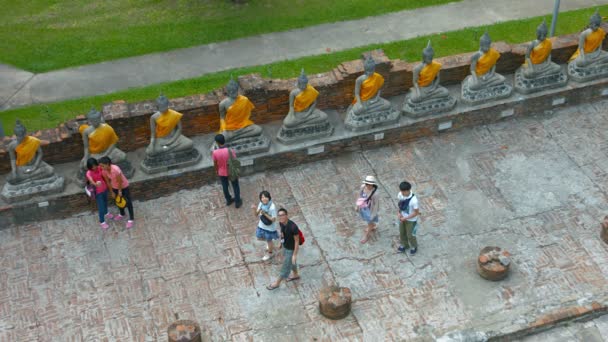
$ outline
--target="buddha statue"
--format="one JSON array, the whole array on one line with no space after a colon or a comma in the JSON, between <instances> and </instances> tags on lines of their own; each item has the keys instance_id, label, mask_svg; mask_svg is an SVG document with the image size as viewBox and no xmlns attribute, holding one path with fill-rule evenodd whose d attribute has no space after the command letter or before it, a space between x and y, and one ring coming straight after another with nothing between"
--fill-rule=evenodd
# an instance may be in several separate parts
<instances>
[{"instance_id":1,"label":"buddha statue","mask_svg":"<svg viewBox=\"0 0 608 342\"><path fill-rule=\"evenodd\" d=\"M201 159L201 155L193 146L193 142L182 134L182 124L181 122L182 114L169 108L169 100L162 94L156 99L157 111L150 117L151 139L150 143L146 149L146 156L141 165L143 171L150 174L186 166L194 164Z\"/></svg>"},{"instance_id":2,"label":"buddha statue","mask_svg":"<svg viewBox=\"0 0 608 342\"><path fill-rule=\"evenodd\" d=\"M575 81L582 82L590 80L608 75L608 53L602 49L602 45L606 32L600 27L602 18L597 10L590 18L589 27L580 34L578 48L570 59L568 66L568 73Z\"/></svg>"},{"instance_id":3,"label":"buddha statue","mask_svg":"<svg viewBox=\"0 0 608 342\"><path fill-rule=\"evenodd\" d=\"M11 166L11 172L7 178L7 182L4 187L2 192L2 196L11 202L20 200L24 200L34 195L39 195L51 192L59 192L63 190L64 181L63 177L58 177L55 173L53 168L42 160L43 155L41 147L41 141L33 136L28 136L25 126L17 119L14 131L16 138L8 144L8 149Z\"/></svg>"},{"instance_id":4,"label":"buddha statue","mask_svg":"<svg viewBox=\"0 0 608 342\"><path fill-rule=\"evenodd\" d=\"M537 39L531 42L526 51L525 58L525 63L516 71L515 76L514 86L517 91L525 94L556 87L563 86L567 83L567 75L558 64L551 62L552 42L547 38L548 30L545 20L543 22L537 27L536 34Z\"/></svg>"},{"instance_id":5,"label":"buddha statue","mask_svg":"<svg viewBox=\"0 0 608 342\"><path fill-rule=\"evenodd\" d=\"M449 95L448 90L440 85L440 80L439 73L441 69L441 64L437 62L433 61L434 51L429 40L427 46L422 53L422 63L417 65L413 70L413 86L410 90L410 92L406 97L402 111L409 115L417 117L426 114L437 113L451 109L456 103L456 99Z\"/></svg>"},{"instance_id":6,"label":"buddha statue","mask_svg":"<svg viewBox=\"0 0 608 342\"><path fill-rule=\"evenodd\" d=\"M382 87L384 83L384 78L379 74L375 72L375 62L371 56L365 58L364 67L364 74L360 76L356 79L354 97L352 104L347 110L347 114L345 124L347 128L355 131L359 130L370 129L377 126L392 123L398 121L399 113L393 109L389 101L380 97Z\"/></svg>"},{"instance_id":7,"label":"buddha statue","mask_svg":"<svg viewBox=\"0 0 608 342\"><path fill-rule=\"evenodd\" d=\"M268 150L270 145L270 139L264 135L262 127L255 124L250 120L251 112L254 107L253 103L245 96L238 94L239 87L237 82L231 79L226 87L227 97L221 101L219 105L220 119L220 128L218 133L224 135L226 143L225 146L236 149L241 155L250 154L257 152L264 152ZM218 148L214 143L212 149Z\"/></svg>"},{"instance_id":8,"label":"buddha statue","mask_svg":"<svg viewBox=\"0 0 608 342\"><path fill-rule=\"evenodd\" d=\"M289 111L283 122L283 125L277 135L278 140L288 144L303 140L331 135L333 128L329 122L328 117L326 113L316 108L317 98L319 93L315 88L308 83L308 79L303 69L297 80L297 87L290 92L289 101Z\"/></svg>"},{"instance_id":9,"label":"buddha statue","mask_svg":"<svg viewBox=\"0 0 608 342\"><path fill-rule=\"evenodd\" d=\"M87 120L88 124L80 125L79 130L83 138L84 156L80 164L81 173L79 178L83 179L86 168L86 161L90 158L100 159L102 157L109 157L113 164L118 165L127 177L131 177L134 171L132 167L126 158L126 154L115 146L119 138L112 127L104 122L101 113L94 108L87 114Z\"/></svg>"},{"instance_id":10,"label":"buddha statue","mask_svg":"<svg viewBox=\"0 0 608 342\"><path fill-rule=\"evenodd\" d=\"M471 57L470 74L463 82L462 87L462 99L467 102L472 103L476 103L503 98L511 95L512 87L505 82L505 77L495 72L496 64L500 57L500 53L491 47L492 40L486 30L480 40L480 49Z\"/></svg>"}]
</instances>

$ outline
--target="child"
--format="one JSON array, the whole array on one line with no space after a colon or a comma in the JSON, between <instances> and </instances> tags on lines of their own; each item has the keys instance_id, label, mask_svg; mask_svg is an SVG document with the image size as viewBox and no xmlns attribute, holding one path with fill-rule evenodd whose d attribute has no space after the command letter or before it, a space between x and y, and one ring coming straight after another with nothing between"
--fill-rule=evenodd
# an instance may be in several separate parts
<instances>
[{"instance_id":1,"label":"child","mask_svg":"<svg viewBox=\"0 0 608 342\"><path fill-rule=\"evenodd\" d=\"M404 253L411 245L410 254L413 255L417 252L416 228L419 212L418 198L411 192L412 185L405 181L399 184L400 191L398 194L399 205L398 212L398 216L400 223L399 232L400 230L400 240L401 244L397 252Z\"/></svg>"},{"instance_id":2,"label":"child","mask_svg":"<svg viewBox=\"0 0 608 342\"><path fill-rule=\"evenodd\" d=\"M271 199L271 194L267 191L262 191L259 195L260 202L256 208L255 204L251 206L255 216L259 218L258 225L256 231L256 237L260 240L267 242L267 252L261 260L266 261L274 256L274 244L272 240L277 240L279 237L276 228L277 209Z\"/></svg>"},{"instance_id":3,"label":"child","mask_svg":"<svg viewBox=\"0 0 608 342\"><path fill-rule=\"evenodd\" d=\"M359 242L363 244L368 241L372 232L376 230L379 219L378 215L379 205L379 200L378 196L374 196L378 188L377 182L375 177L370 175L365 178L359 192L355 210L359 213L360 217L367 223L367 227L361 240Z\"/></svg>"},{"instance_id":4,"label":"child","mask_svg":"<svg viewBox=\"0 0 608 342\"><path fill-rule=\"evenodd\" d=\"M112 164L110 157L102 157L99 161L101 167L104 175L109 181L107 186L112 188L112 198L116 198L116 195L123 197L125 199L127 208L129 213L129 219L126 224L126 229L132 228L134 223L134 218L133 207L129 189L129 183L125 176L117 165ZM113 217L115 221L119 221L123 219L125 215L125 210L124 207L119 209L120 214Z\"/></svg>"},{"instance_id":5,"label":"child","mask_svg":"<svg viewBox=\"0 0 608 342\"><path fill-rule=\"evenodd\" d=\"M106 215L109 219L113 219L113 215L108 213L107 203L108 201L108 194L106 182L107 182L103 175L103 171L95 158L89 158L87 161L87 171L85 176L89 183L95 185L95 197L98 209L99 221L102 229L105 231L110 227L105 221Z\"/></svg>"}]
</instances>

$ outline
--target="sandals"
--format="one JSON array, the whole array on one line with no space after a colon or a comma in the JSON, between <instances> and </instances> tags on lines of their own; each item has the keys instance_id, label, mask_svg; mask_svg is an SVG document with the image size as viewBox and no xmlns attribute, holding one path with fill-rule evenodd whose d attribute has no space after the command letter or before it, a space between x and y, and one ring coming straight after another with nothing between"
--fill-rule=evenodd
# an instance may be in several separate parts
<instances>
[{"instance_id":1,"label":"sandals","mask_svg":"<svg viewBox=\"0 0 608 342\"><path fill-rule=\"evenodd\" d=\"M266 289L271 291L272 290L279 288L279 285L275 286L274 287L271 283L270 285L268 285L267 284Z\"/></svg>"},{"instance_id":2,"label":"sandals","mask_svg":"<svg viewBox=\"0 0 608 342\"><path fill-rule=\"evenodd\" d=\"M296 276L298 277L290 277L286 279L286 282L290 282L292 281L299 280L300 278L300 276Z\"/></svg>"}]
</instances>

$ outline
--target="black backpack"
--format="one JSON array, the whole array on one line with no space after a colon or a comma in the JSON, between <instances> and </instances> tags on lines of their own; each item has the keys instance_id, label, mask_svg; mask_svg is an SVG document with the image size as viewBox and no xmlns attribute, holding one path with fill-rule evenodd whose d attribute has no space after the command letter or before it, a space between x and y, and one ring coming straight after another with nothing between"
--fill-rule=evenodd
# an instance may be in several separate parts
<instances>
[{"instance_id":1,"label":"black backpack","mask_svg":"<svg viewBox=\"0 0 608 342\"><path fill-rule=\"evenodd\" d=\"M398 203L399 209L402 211L408 211L409 204L412 199L414 198L415 194L412 193L412 196L407 199L403 200L400 200Z\"/></svg>"}]
</instances>

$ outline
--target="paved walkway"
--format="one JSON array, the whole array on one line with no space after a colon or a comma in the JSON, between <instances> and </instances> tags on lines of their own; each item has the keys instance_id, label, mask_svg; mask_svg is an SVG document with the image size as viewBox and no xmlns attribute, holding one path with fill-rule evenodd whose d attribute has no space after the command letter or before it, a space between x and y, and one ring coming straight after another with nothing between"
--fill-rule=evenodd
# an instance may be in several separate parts
<instances>
[{"instance_id":1,"label":"paved walkway","mask_svg":"<svg viewBox=\"0 0 608 342\"><path fill-rule=\"evenodd\" d=\"M125 232L123 224L112 223L110 231L103 234L92 211L68 218L0 230L0 341L167 341L166 328L176 317L197 320L212 336L212 341L277 341L287 339L301 341L430 341L455 331L499 332L521 329L565 306L589 306L592 302L608 305L608 246L599 239L599 221L608 207L608 101L533 117L514 119L358 153L346 153L335 158L278 171L255 174L241 179L244 208L225 207L219 183L136 204L136 227ZM268 189L277 205L286 207L307 238L299 256L302 279L270 292L265 287L278 275L280 258L263 263L264 245L254 238L256 222L248 206L257 202L257 192ZM396 253L398 234L395 219L397 185L404 179L410 180L421 202L423 221L418 229L419 251L414 257ZM379 230L367 245L358 243L364 226L353 210L356 189L367 173L379 176L380 220ZM321 286L334 283L349 287L353 294L352 314L340 321L325 320L318 312L317 296ZM497 244L512 253L511 275L501 282L484 281L474 270L480 248ZM603 318L583 331L557 331L549 337L576 335L608 339L608 326Z\"/></svg>"},{"instance_id":2,"label":"paved walkway","mask_svg":"<svg viewBox=\"0 0 608 342\"><path fill-rule=\"evenodd\" d=\"M327 24L283 32L273 33L230 41L111 61L49 72L36 75L9 67L0 65L0 110L40 103L46 103L75 98L106 94L130 88L197 77L209 73L241 67L266 64L283 60L315 55L377 43L397 41L434 33L456 30L468 27L488 25L498 22L548 14L552 13L553 1L507 0L465 0L436 7L418 9L358 20ZM608 0L571 0L560 2L563 11L608 4Z\"/></svg>"}]
</instances>

